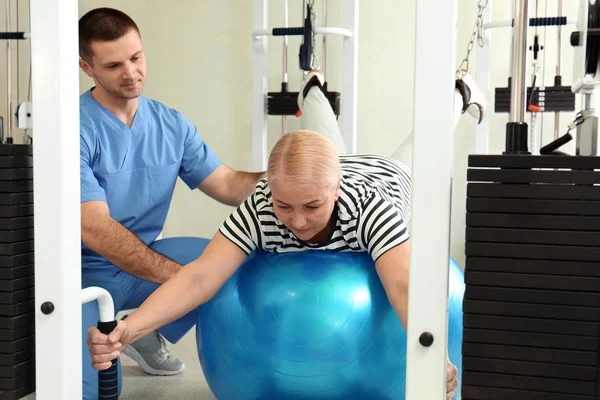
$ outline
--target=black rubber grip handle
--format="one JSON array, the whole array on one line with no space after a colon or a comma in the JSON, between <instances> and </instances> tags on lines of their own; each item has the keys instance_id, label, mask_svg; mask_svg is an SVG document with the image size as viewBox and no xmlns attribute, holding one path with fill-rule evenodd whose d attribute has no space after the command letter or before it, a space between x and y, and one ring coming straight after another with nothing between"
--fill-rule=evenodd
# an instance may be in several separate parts
<instances>
[{"instance_id":1,"label":"black rubber grip handle","mask_svg":"<svg viewBox=\"0 0 600 400\"><path fill-rule=\"evenodd\" d=\"M558 16L560 17L546 17L534 18L530 18L529 22L529 26L556 26L567 25L567 17L563 16Z\"/></svg>"},{"instance_id":2,"label":"black rubber grip handle","mask_svg":"<svg viewBox=\"0 0 600 400\"><path fill-rule=\"evenodd\" d=\"M273 36L299 36L304 34L304 27L292 27L290 28L273 28L272 30Z\"/></svg>"},{"instance_id":3,"label":"black rubber grip handle","mask_svg":"<svg viewBox=\"0 0 600 400\"><path fill-rule=\"evenodd\" d=\"M113 359L111 367L103 371L98 371L98 396L99 400L118 400L118 359ZM114 330L117 325L117 321L103 322L98 322L97 326L101 333L108 335Z\"/></svg>"},{"instance_id":4,"label":"black rubber grip handle","mask_svg":"<svg viewBox=\"0 0 600 400\"><path fill-rule=\"evenodd\" d=\"M25 38L25 32L0 32L0 40L24 40Z\"/></svg>"},{"instance_id":5,"label":"black rubber grip handle","mask_svg":"<svg viewBox=\"0 0 600 400\"><path fill-rule=\"evenodd\" d=\"M545 155L550 154L555 151L562 146L572 140L572 134L568 133L548 144L544 146L540 149L540 153L541 155Z\"/></svg>"}]
</instances>

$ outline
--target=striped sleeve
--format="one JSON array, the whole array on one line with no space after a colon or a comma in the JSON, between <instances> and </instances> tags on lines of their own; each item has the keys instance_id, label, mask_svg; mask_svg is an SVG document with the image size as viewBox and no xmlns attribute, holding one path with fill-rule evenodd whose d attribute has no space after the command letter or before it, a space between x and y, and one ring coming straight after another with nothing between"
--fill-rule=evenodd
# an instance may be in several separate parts
<instances>
[{"instance_id":1,"label":"striped sleeve","mask_svg":"<svg viewBox=\"0 0 600 400\"><path fill-rule=\"evenodd\" d=\"M226 218L219 231L232 242L248 255L255 249L261 246L261 240L259 222L257 214L256 203L255 199L256 193L245 201L233 212Z\"/></svg>"},{"instance_id":2,"label":"striped sleeve","mask_svg":"<svg viewBox=\"0 0 600 400\"><path fill-rule=\"evenodd\" d=\"M409 233L405 223L395 205L376 192L367 198L361 206L362 210L357 229L357 236L362 248L369 252L375 261L382 255L389 250L403 243L409 239Z\"/></svg>"}]
</instances>

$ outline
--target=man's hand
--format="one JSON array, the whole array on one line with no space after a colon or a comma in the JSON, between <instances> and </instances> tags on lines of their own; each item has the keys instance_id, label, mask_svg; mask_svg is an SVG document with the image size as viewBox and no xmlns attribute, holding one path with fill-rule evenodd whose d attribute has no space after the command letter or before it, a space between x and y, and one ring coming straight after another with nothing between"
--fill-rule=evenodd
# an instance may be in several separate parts
<instances>
[{"instance_id":1,"label":"man's hand","mask_svg":"<svg viewBox=\"0 0 600 400\"><path fill-rule=\"evenodd\" d=\"M224 204L237 207L246 200L249 196L253 194L255 190L256 183L266 175L264 172L255 173L233 170L223 164L217 168L202 182L197 186L200 190L212 198Z\"/></svg>"},{"instance_id":2,"label":"man's hand","mask_svg":"<svg viewBox=\"0 0 600 400\"><path fill-rule=\"evenodd\" d=\"M459 384L458 377L458 371L457 367L453 365L449 359L447 361L447 371L446 400L452 400L455 394Z\"/></svg>"}]
</instances>

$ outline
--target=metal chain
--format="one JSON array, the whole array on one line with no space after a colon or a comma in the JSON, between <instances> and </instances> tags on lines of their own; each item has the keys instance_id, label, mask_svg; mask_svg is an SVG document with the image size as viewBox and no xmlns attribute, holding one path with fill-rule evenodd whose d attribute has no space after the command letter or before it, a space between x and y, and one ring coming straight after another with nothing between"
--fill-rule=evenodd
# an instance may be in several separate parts
<instances>
[{"instance_id":1,"label":"metal chain","mask_svg":"<svg viewBox=\"0 0 600 400\"><path fill-rule=\"evenodd\" d=\"M307 3L310 7L311 11L310 19L311 17L312 29L311 36L312 50L310 66L312 70L319 69L319 62L318 57L316 54L316 33L315 28L316 18L316 14L314 6L315 0L308 0Z\"/></svg>"},{"instance_id":2,"label":"metal chain","mask_svg":"<svg viewBox=\"0 0 600 400\"><path fill-rule=\"evenodd\" d=\"M457 73L461 78L464 74L463 69L467 72L469 71L469 60L470 54L474 47L474 45L476 38L480 47L484 47L483 28L483 13L486 7L488 6L489 0L479 0L478 5L478 13L470 40L468 44L465 58L462 61L458 69L457 68Z\"/></svg>"}]
</instances>

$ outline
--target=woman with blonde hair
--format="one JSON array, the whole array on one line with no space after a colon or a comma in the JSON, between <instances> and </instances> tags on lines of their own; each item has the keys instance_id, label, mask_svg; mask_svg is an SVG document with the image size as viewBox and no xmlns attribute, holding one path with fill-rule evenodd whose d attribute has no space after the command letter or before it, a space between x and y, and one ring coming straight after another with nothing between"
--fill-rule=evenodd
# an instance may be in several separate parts
<instances>
[{"instance_id":1,"label":"woman with blonde hair","mask_svg":"<svg viewBox=\"0 0 600 400\"><path fill-rule=\"evenodd\" d=\"M407 226L410 216L411 172L409 142L398 151L399 160L372 154L340 154L342 142L335 117L322 91L323 76L316 70L310 73L298 100L305 129L284 135L275 145L270 155L266 179L259 182L254 193L228 217L199 258L189 264L158 289L108 336L102 334L94 327L89 330L88 340L93 368L105 370L127 345L193 310L211 299L230 278L255 249L281 253L311 249L344 252L369 252L375 263L375 267L390 302L406 329L409 270L409 232ZM457 370L448 360L447 399L452 398L458 385Z\"/></svg>"}]
</instances>

